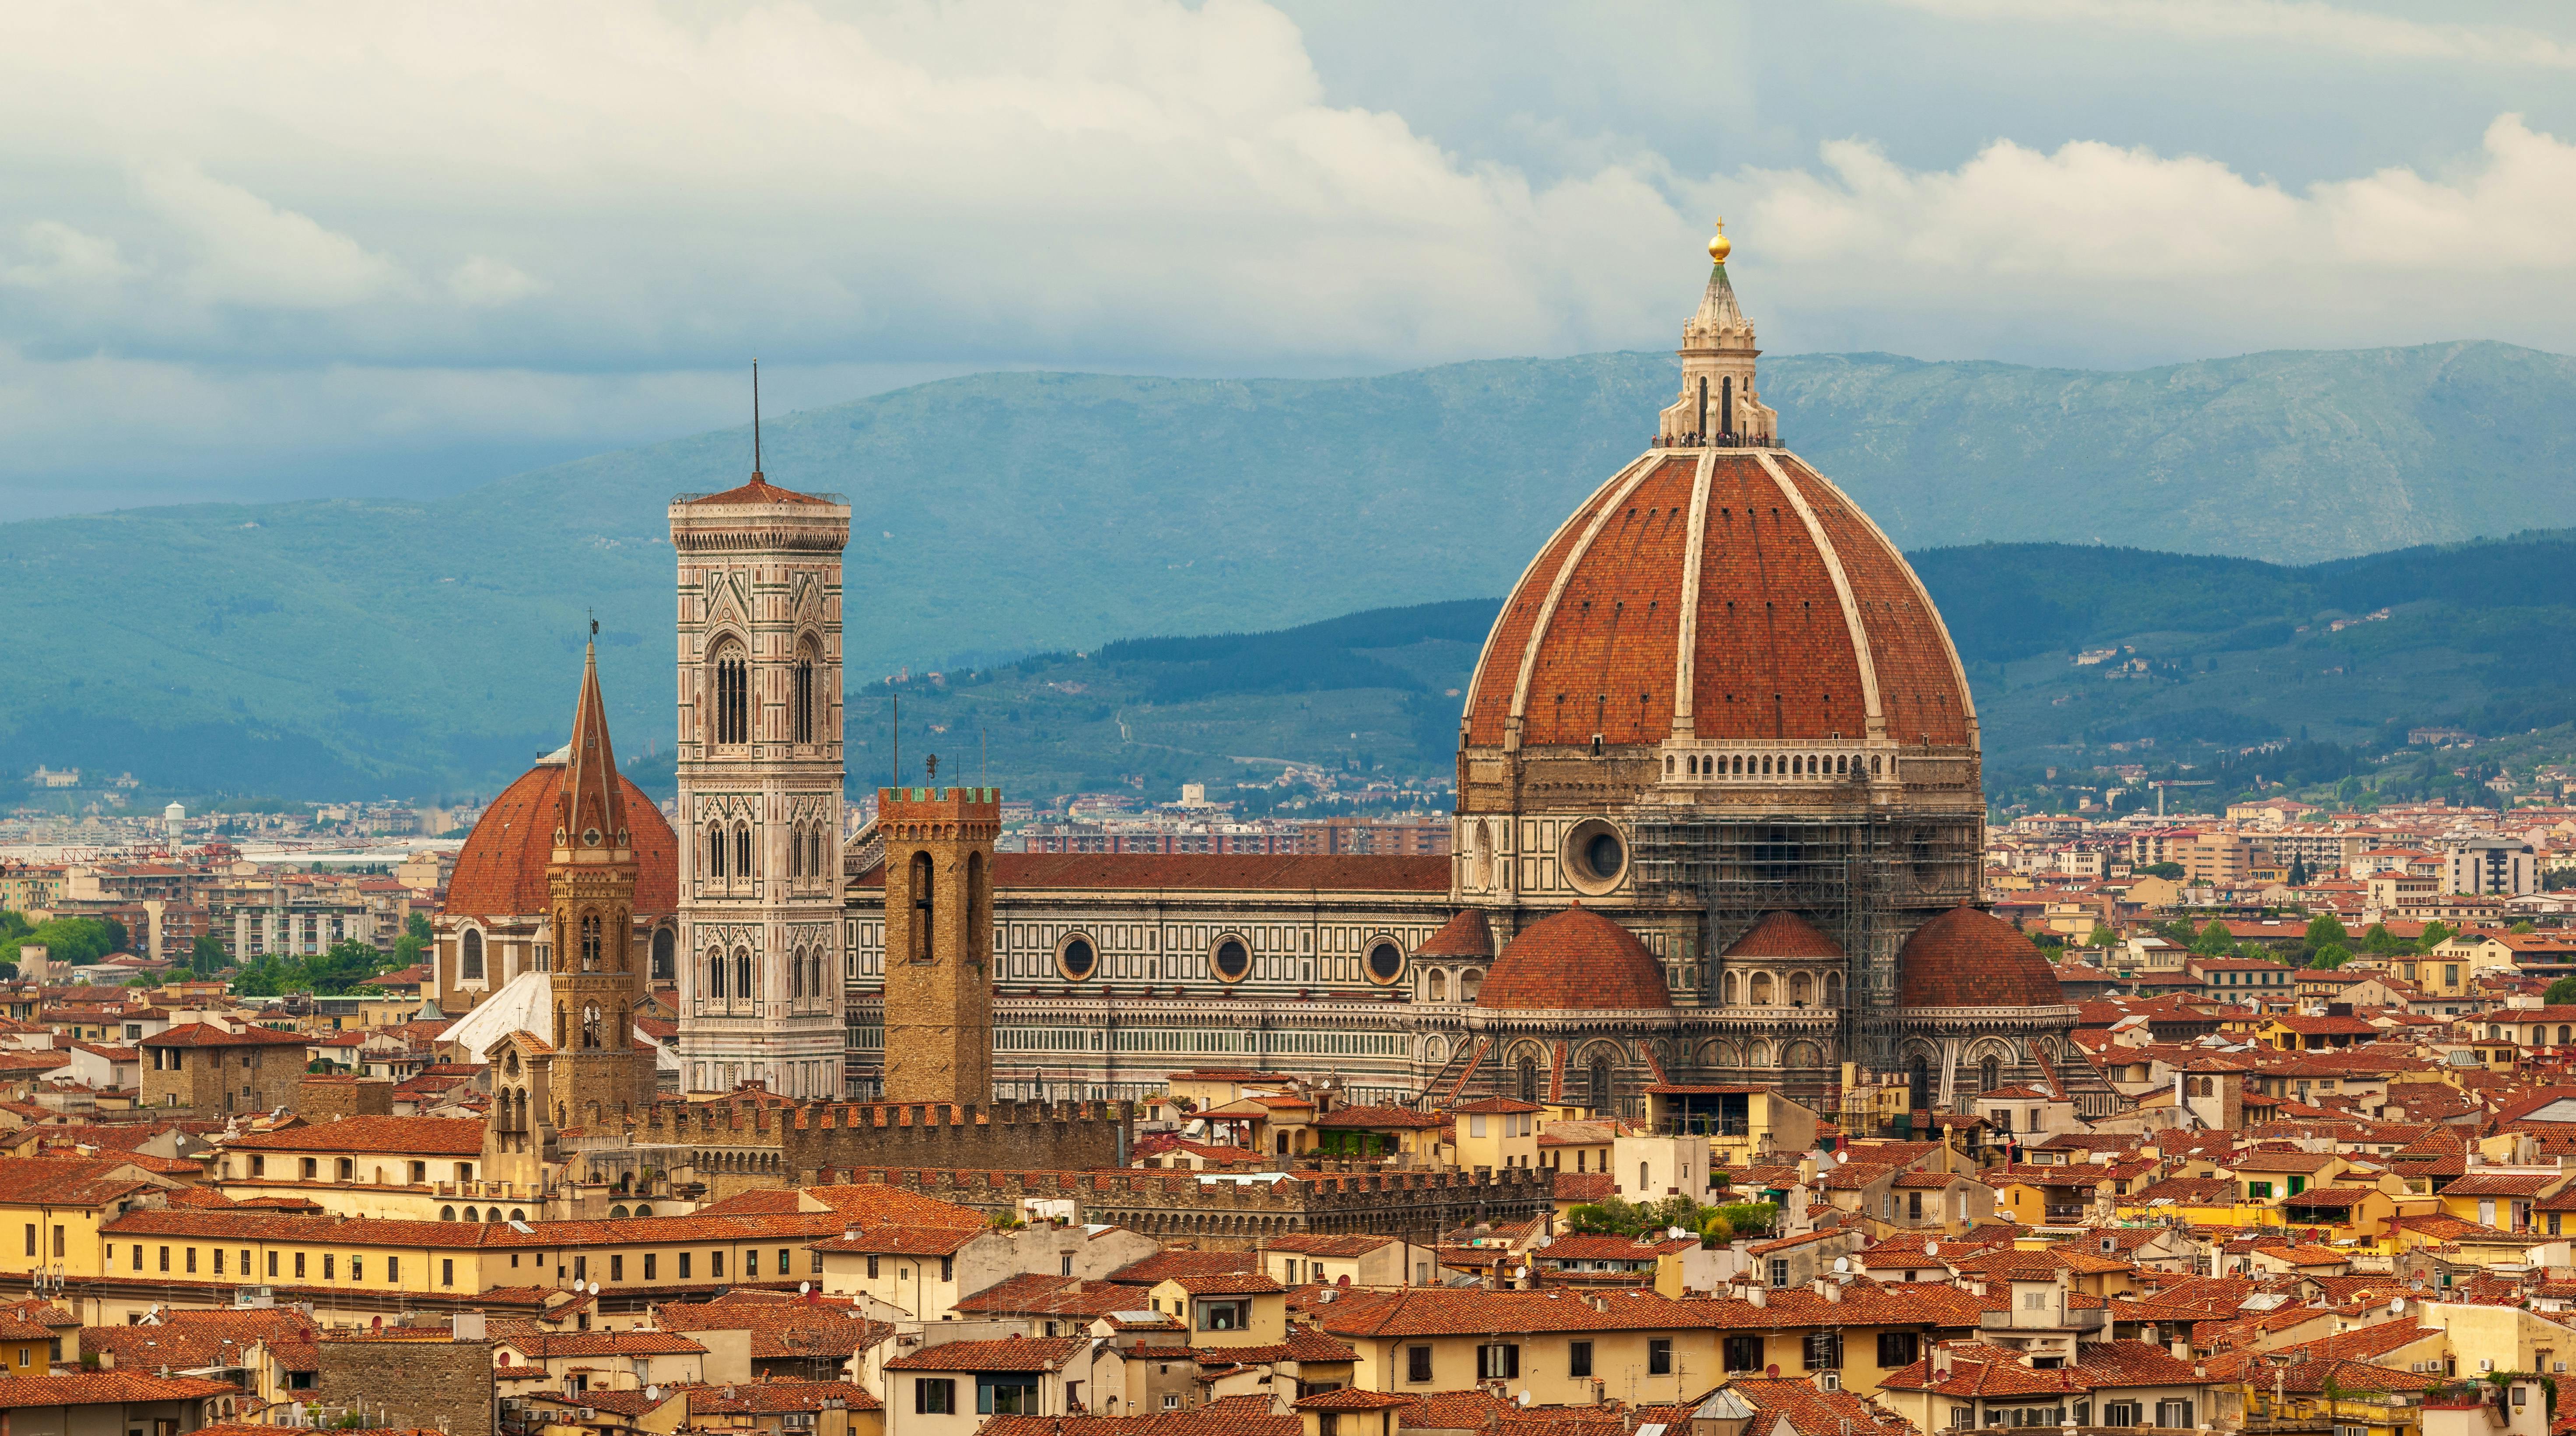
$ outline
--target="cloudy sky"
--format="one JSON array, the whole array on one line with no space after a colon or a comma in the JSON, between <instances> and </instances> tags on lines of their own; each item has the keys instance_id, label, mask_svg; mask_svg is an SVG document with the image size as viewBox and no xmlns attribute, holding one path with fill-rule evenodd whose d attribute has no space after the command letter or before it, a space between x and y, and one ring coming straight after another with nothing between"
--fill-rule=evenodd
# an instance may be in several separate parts
<instances>
[{"instance_id":1,"label":"cloudy sky","mask_svg":"<svg viewBox=\"0 0 2576 1436\"><path fill-rule=\"evenodd\" d=\"M0 518L192 499L451 491L537 463L739 420L742 364L760 355L776 406L820 405L931 377L1009 366L1242 375L1368 373L1463 358L1670 346L1704 266L1697 249L1720 212L1740 247L1733 271L1769 347L2121 367L2256 350L2489 338L2576 352L2576 13L2557 3L2376 5L2298 0L1802 0L1802 4L1059 0L1049 3L265 3L15 0L0 13Z\"/></svg>"}]
</instances>

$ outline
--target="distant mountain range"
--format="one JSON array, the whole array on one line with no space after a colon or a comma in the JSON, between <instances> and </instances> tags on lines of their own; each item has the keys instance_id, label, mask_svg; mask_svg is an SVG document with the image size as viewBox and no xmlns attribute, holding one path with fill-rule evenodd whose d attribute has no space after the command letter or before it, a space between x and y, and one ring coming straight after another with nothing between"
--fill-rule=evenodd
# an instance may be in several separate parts
<instances>
[{"instance_id":1,"label":"distant mountain range","mask_svg":"<svg viewBox=\"0 0 2576 1436\"><path fill-rule=\"evenodd\" d=\"M1644 443L1675 372L1664 354L1480 362L1350 381L1202 381L1059 374L976 375L772 420L766 438L773 481L849 494L855 510L847 573L848 674L854 691L899 668L974 667L1136 635L1273 631L1337 614L1498 594L1573 504ZM559 739L570 714L584 614L597 613L619 742L632 755L668 745L671 494L736 483L747 466L747 434L728 430L600 456L420 505L354 500L151 509L0 525L0 600L14 619L12 681L0 689L0 750L9 765L129 769L157 788L327 796L486 792ZM1856 355L1767 359L1764 383L1790 444L1840 481L1911 551L1972 542L2060 540L2304 562L2576 520L2576 360L2492 343L2374 351L2265 354L2120 375ZM1992 664L2014 642L2062 644L2123 627L2124 604L2162 602L2160 585L2096 590L2125 560L2096 549L1954 549L2001 589L1934 577L1964 645ZM2250 568L2165 554L2134 561L2183 565L2222 610ZM2016 725L2008 692L1989 731L2054 740L2062 710ZM2270 621L2323 578L2247 590ZM1427 708L1402 719L1417 738L1439 727ZM1955 560L1922 553L1928 577Z\"/></svg>"},{"instance_id":2,"label":"distant mountain range","mask_svg":"<svg viewBox=\"0 0 2576 1436\"><path fill-rule=\"evenodd\" d=\"M2397 552L2307 566L2069 545L1989 545L1919 551L1911 558L1946 616L1979 702L1991 792L2031 786L2051 767L2210 761L2215 753L2284 739L2392 750L2419 724L2514 734L2576 719L2576 530ZM1459 699L1499 602L1489 598L1371 611L1277 632L1120 642L902 686L903 751L915 782L926 752L1017 791L1060 792L1135 786L1167 797L1184 781L1227 786L1274 777L1283 759L1419 779L1447 774L1454 759ZM853 694L848 723L854 788L890 780L891 691L880 685Z\"/></svg>"}]
</instances>

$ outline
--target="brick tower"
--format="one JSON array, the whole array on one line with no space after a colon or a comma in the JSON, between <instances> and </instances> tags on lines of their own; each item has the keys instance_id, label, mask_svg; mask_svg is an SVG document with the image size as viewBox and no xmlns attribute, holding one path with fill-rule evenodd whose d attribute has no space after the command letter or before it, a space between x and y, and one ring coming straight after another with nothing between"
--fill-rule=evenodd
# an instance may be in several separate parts
<instances>
[{"instance_id":1,"label":"brick tower","mask_svg":"<svg viewBox=\"0 0 2576 1436\"><path fill-rule=\"evenodd\" d=\"M640 869L599 688L594 641L588 651L559 795L548 870L550 952L545 956L552 995L552 1097L557 1125L592 1125L641 1112L654 1098L654 1057L634 1041L633 1013L646 997L647 975L635 949L633 915Z\"/></svg>"},{"instance_id":2,"label":"brick tower","mask_svg":"<svg viewBox=\"0 0 2576 1436\"><path fill-rule=\"evenodd\" d=\"M884 844L886 953L883 999L885 1040L884 1097L889 1102L989 1105L992 1093L992 863L1000 825L999 790L990 788L887 788L879 791L878 828Z\"/></svg>"},{"instance_id":3,"label":"brick tower","mask_svg":"<svg viewBox=\"0 0 2576 1436\"><path fill-rule=\"evenodd\" d=\"M715 495L680 497L668 510L677 563L677 768L681 935L679 1052L685 1091L725 1092L748 1080L791 1098L839 1098L844 1091L840 843L843 785L841 642L842 559L851 512L845 502L771 486L756 468L748 483Z\"/></svg>"}]
</instances>

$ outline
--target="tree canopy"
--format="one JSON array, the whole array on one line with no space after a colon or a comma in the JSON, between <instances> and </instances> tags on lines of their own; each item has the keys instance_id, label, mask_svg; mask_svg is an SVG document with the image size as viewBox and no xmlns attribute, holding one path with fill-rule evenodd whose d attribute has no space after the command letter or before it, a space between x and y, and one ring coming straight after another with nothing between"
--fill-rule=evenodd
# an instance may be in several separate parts
<instances>
[{"instance_id":1,"label":"tree canopy","mask_svg":"<svg viewBox=\"0 0 2576 1436\"><path fill-rule=\"evenodd\" d=\"M274 996L294 992L309 992L321 995L343 995L394 965L368 943L346 938L319 955L299 958L269 954L243 965L232 986L237 995Z\"/></svg>"},{"instance_id":2,"label":"tree canopy","mask_svg":"<svg viewBox=\"0 0 2576 1436\"><path fill-rule=\"evenodd\" d=\"M15 923L0 923L0 960L16 963L20 946L32 943L45 947L49 961L86 965L124 948L127 936L124 926L111 920L82 917L60 917L30 927L19 913L0 914Z\"/></svg>"}]
</instances>

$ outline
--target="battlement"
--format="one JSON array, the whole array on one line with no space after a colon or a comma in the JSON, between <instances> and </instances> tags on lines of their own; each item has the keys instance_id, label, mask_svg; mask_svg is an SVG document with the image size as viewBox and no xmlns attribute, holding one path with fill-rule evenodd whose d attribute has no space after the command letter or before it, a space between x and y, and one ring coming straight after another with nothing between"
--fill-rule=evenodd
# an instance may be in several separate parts
<instances>
[{"instance_id":1,"label":"battlement","mask_svg":"<svg viewBox=\"0 0 2576 1436\"><path fill-rule=\"evenodd\" d=\"M878 789L878 830L886 838L988 838L999 833L1001 789L990 787L901 787Z\"/></svg>"},{"instance_id":2,"label":"battlement","mask_svg":"<svg viewBox=\"0 0 2576 1436\"><path fill-rule=\"evenodd\" d=\"M1200 1173L1154 1169L1068 1171L865 1167L845 1174L857 1184L885 1184L985 1211L1018 1212L1024 1202L1070 1201L1084 1220L1110 1223L1160 1238L1192 1237L1209 1246L1236 1245L1292 1233L1370 1233L1426 1241L1473 1222L1520 1222L1552 1210L1554 1170L1545 1168L1401 1170L1360 1173Z\"/></svg>"},{"instance_id":3,"label":"battlement","mask_svg":"<svg viewBox=\"0 0 2576 1436\"><path fill-rule=\"evenodd\" d=\"M931 1135L938 1132L992 1127L1098 1125L1115 1129L1135 1121L1136 1104L1125 1101L1008 1101L986 1108L971 1104L925 1103L800 1103L774 1098L726 1098L706 1102L658 1104L647 1111L634 1136L639 1144L751 1142L766 1145L787 1133L860 1132Z\"/></svg>"},{"instance_id":4,"label":"battlement","mask_svg":"<svg viewBox=\"0 0 2576 1436\"><path fill-rule=\"evenodd\" d=\"M833 1173L872 1167L1052 1169L1118 1165L1131 1149L1137 1107L1128 1101L1005 1102L991 1106L939 1103L871 1103L791 1104L763 1098L729 1098L712 1103L656 1105L635 1129L635 1146L664 1150L660 1164L677 1175L731 1188L829 1180Z\"/></svg>"}]
</instances>

